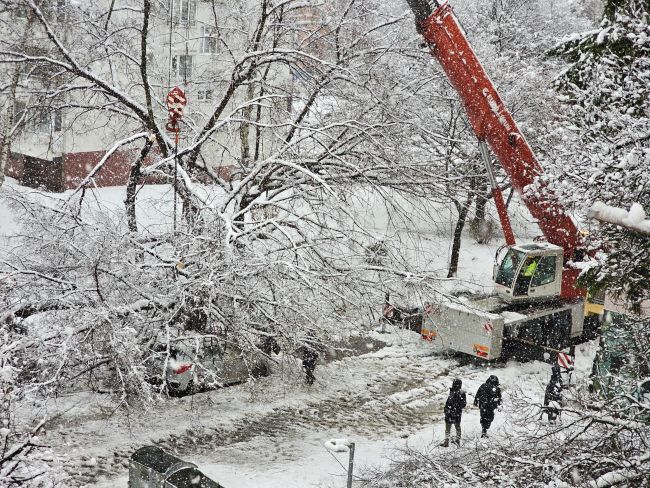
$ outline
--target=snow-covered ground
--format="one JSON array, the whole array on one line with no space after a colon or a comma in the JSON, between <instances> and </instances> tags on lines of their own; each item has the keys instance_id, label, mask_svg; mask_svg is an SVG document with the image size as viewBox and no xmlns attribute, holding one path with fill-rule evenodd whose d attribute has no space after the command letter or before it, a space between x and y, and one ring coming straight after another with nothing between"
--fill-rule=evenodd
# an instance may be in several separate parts
<instances>
[{"instance_id":1,"label":"snow-covered ground","mask_svg":"<svg viewBox=\"0 0 650 488\"><path fill-rule=\"evenodd\" d=\"M138 221L140 225L154 232L157 225L168 225L172 223L173 207L173 193L169 185L144 185L139 190L136 210ZM19 193L37 201L58 203L70 199L74 192L68 191L61 193L49 193L21 186L13 178L7 178L4 185L0 190L0 202L0 239L15 235L20 227L14 212L10 207L9 202L12 196ZM87 189L83 201L82 215L86 217L90 214L100 211L106 214L115 214L117 218L124 218L125 187L106 187L97 189Z\"/></svg>"},{"instance_id":2,"label":"snow-covered ground","mask_svg":"<svg viewBox=\"0 0 650 488\"><path fill-rule=\"evenodd\" d=\"M136 448L149 444L156 444L199 466L202 471L228 488L257 486L270 488L345 487L346 453L330 453L323 444L329 439L346 438L356 443L355 472L360 475L365 468L387 464L398 449L406 446L444 450L437 446L444 434L443 407L453 378L462 378L471 405L477 388L492 373L500 378L504 395L504 408L497 416L492 428L493 436L505 435L515 413L510 400L516 391L541 401L551 368L540 362L519 363L510 362L505 365L460 364L459 359L446 356L412 332L391 328L387 334L376 332L376 324L362 324L373 339L386 342L387 346L379 350L319 365L316 370L317 382L310 388L302 383L298 361L288 358L282 364L289 372L278 367L272 376L247 384L183 398L163 399L145 411L119 409L112 398L82 393L55 399L47 406L50 415L61 414L47 427L43 440L51 446L70 477L69 486L94 486L104 488L126 486L128 457ZM459 286L489 286L494 251L501 244L497 238L490 246L476 244L467 235L463 241L458 281ZM168 187L151 185L140 190L138 213L147 226L168 221L171 212L171 194ZM429 256L432 268L445 270L451 244L438 230L424 236L421 251ZM108 188L95 191L86 197L88 202L120 211L124 188ZM468 408L463 418L463 449L475 446L479 430L478 409ZM15 234L19 229L7 206L0 205L0 237ZM575 377L586 378L590 370L591 348L584 346L581 351ZM10 191L30 191L9 182ZM377 230L381 232L383 217L377 216Z\"/></svg>"},{"instance_id":3,"label":"snow-covered ground","mask_svg":"<svg viewBox=\"0 0 650 488\"><path fill-rule=\"evenodd\" d=\"M359 476L366 468L387 464L398 449L407 447L438 451L443 457L445 449L438 446L444 435L443 407L452 379L461 377L471 405L478 386L492 374L497 374L502 385L504 400L503 410L497 414L490 434L497 439L508 435L511 421L518 416L510 400L516 392L541 402L551 368L542 362L510 362L505 365L459 365L457 359L443 356L412 332L391 328L389 334L374 333L375 337L391 344L379 351L322 365L316 369L317 381L312 387L304 386L297 377L287 383L281 381L278 374L253 385L244 385L185 398L168 400L146 412L118 412L106 419L76 419L72 410L68 416L69 420L48 434L48 440L64 458L64 462L76 485L107 488L127 485L128 475L126 469L127 457L135 448L154 443L198 465L202 471L228 488L260 487L275 488L330 487L345 486L346 453L330 453L323 444L330 439L345 437L356 443L355 468ZM475 448L480 430L477 408L468 408L463 417L463 449ZM580 351L574 381L582 381L589 375L592 349L585 345Z\"/></svg>"}]
</instances>

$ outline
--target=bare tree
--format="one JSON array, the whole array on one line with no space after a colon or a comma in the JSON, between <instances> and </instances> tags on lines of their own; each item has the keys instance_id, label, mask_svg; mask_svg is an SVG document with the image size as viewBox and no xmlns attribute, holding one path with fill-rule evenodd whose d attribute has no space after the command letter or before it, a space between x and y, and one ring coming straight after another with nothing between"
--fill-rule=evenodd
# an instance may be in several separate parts
<instances>
[{"instance_id":1,"label":"bare tree","mask_svg":"<svg viewBox=\"0 0 650 488\"><path fill-rule=\"evenodd\" d=\"M91 134L110 142L102 157L66 198L41 197L7 189L4 197L12 203L25 229L2 264L0 282L11 283L2 305L3 323L34 324L35 330L16 331L0 352L4 357L19 349L31 357L47 357L48 367L28 362L29 384L46 395L82 385L116 394L124 403L152 399L160 389L146 365L151 356L168 358L170 350L156 351L154 345L191 334L221 341L250 358L264 354L265 339L271 336L290 354L308 338L323 342L364 320L363 310L380 302L386 285L397 289L406 278L434 284L435 271L409 265L398 238L387 240L389 251L380 266L367 261L367 252L380 235L358 216L359 207L385 201L396 220L411 221L410 208L420 207L424 216L429 198L445 201L444 149L451 139L432 124L408 119L417 109L399 106L417 97L443 101L434 86L439 77L428 72L429 55L419 48L407 17L384 9L351 1L325 7L308 2L260 0L227 5L212 1L199 38L193 38L192 12L171 12L159 2L111 2L51 11L49 2L22 0L17 4L30 13L33 24L29 42L22 44L10 38L0 46L0 59L23 73L36 65L48 70L48 83L34 83L28 97L31 114L52 106L65 112L62 135ZM168 199L157 204L167 213L157 225L138 220L138 189L148 178L169 183L178 190L185 216L173 233ZM94 200L93 183L120 153L131 156L124 211L115 213ZM173 141L166 132L164 98L172 77L186 79L192 105L184 118L177 159ZM178 54L198 46L210 61L202 65ZM50 331L44 340L35 341L32 335L46 321ZM395 65L410 73L408 79L388 68ZM375 278L378 271L389 280L379 285ZM165 49L154 47L172 37Z\"/></svg>"}]
</instances>

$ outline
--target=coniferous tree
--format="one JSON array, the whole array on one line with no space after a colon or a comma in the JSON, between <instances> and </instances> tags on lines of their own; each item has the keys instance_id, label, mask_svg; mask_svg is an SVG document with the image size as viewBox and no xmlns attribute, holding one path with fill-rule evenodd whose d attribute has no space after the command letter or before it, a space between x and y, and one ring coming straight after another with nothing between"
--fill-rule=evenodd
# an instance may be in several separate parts
<instances>
[{"instance_id":1,"label":"coniferous tree","mask_svg":"<svg viewBox=\"0 0 650 488\"><path fill-rule=\"evenodd\" d=\"M634 203L640 203L648 212L650 199L650 49L650 2L646 0L606 0L602 22L598 29L574 37L552 51L572 63L555 82L569 111L569 118L560 130L578 136L561 151L563 164L558 165L558 190L569 204L574 204L578 210L585 210L596 201L627 209ZM602 263L585 274L586 282L594 288L606 288L614 295L625 295L633 307L637 309L650 292L650 269L647 249L650 245L649 237L612 225L603 225L591 230L591 244L605 253ZM631 217L642 220L643 214Z\"/></svg>"}]
</instances>

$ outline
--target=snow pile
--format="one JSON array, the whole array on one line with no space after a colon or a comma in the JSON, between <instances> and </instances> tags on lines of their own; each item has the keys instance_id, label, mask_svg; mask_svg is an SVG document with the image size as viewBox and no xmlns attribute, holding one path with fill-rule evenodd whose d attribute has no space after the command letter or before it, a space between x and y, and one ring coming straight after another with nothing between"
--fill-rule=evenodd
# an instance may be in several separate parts
<instances>
[{"instance_id":1,"label":"snow pile","mask_svg":"<svg viewBox=\"0 0 650 488\"><path fill-rule=\"evenodd\" d=\"M343 438L337 439L331 439L325 442L324 445L329 451L338 452L348 452L350 448L350 440Z\"/></svg>"},{"instance_id":2,"label":"snow pile","mask_svg":"<svg viewBox=\"0 0 650 488\"><path fill-rule=\"evenodd\" d=\"M633 203L628 211L620 208L607 205L603 202L597 201L591 207L588 212L588 217L593 218L599 221L610 223L624 227L631 230L650 235L650 220L646 219L646 215L642 206L638 203Z\"/></svg>"}]
</instances>

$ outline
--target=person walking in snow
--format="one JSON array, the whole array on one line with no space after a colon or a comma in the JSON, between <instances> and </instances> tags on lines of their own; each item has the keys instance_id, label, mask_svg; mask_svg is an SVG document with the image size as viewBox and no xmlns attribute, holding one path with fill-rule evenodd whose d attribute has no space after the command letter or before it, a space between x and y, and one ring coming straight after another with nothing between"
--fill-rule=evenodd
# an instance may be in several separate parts
<instances>
[{"instance_id":1,"label":"person walking in snow","mask_svg":"<svg viewBox=\"0 0 650 488\"><path fill-rule=\"evenodd\" d=\"M312 385L315 380L314 372L319 355L314 345L310 344L305 344L302 348L302 365L306 375L306 381L308 385Z\"/></svg>"},{"instance_id":2,"label":"person walking in snow","mask_svg":"<svg viewBox=\"0 0 650 488\"><path fill-rule=\"evenodd\" d=\"M264 336L263 337L259 347L262 352L267 356L270 357L272 353L279 354L281 350L280 346L277 341L274 335L269 334Z\"/></svg>"},{"instance_id":3,"label":"person walking in snow","mask_svg":"<svg viewBox=\"0 0 650 488\"><path fill-rule=\"evenodd\" d=\"M545 391L544 402L544 411L547 415L550 423L554 423L560 414L559 407L561 407L562 401L562 390L564 386L562 380L559 366L555 364L552 369L552 374Z\"/></svg>"},{"instance_id":4,"label":"person walking in snow","mask_svg":"<svg viewBox=\"0 0 650 488\"><path fill-rule=\"evenodd\" d=\"M494 419L494 412L502 403L501 391L498 379L495 375L491 375L484 384L479 387L474 400L474 405L479 407L480 411L480 422L482 429L482 433L481 437L487 437L487 431L490 427Z\"/></svg>"},{"instance_id":5,"label":"person walking in snow","mask_svg":"<svg viewBox=\"0 0 650 488\"><path fill-rule=\"evenodd\" d=\"M444 408L445 418L445 439L441 446L448 447L450 439L452 424L455 427L456 437L453 442L458 446L460 446L461 433L461 423L462 411L466 405L466 394L464 390L462 390L462 381L459 379L454 379Z\"/></svg>"}]
</instances>

